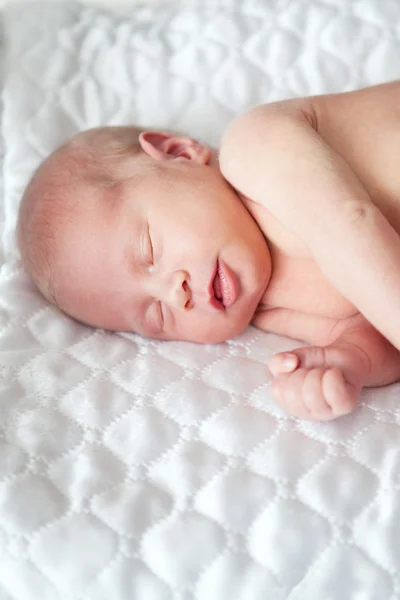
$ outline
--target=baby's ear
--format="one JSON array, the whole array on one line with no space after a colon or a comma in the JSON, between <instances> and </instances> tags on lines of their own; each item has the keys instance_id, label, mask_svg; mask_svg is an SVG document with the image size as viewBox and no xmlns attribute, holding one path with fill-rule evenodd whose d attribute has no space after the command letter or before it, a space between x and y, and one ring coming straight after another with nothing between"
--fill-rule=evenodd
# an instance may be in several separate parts
<instances>
[{"instance_id":1,"label":"baby's ear","mask_svg":"<svg viewBox=\"0 0 400 600\"><path fill-rule=\"evenodd\" d=\"M139 140L139 144L144 152L156 160L166 160L178 158L184 158L202 164L208 164L211 156L211 149L192 138L184 136L178 136L165 132L148 131L140 133Z\"/></svg>"}]
</instances>

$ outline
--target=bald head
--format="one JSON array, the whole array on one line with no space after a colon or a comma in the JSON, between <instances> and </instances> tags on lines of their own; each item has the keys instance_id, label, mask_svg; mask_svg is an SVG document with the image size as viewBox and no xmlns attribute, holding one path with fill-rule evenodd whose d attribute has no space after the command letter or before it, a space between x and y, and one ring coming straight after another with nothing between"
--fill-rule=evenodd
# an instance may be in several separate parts
<instances>
[{"instance_id":1,"label":"bald head","mask_svg":"<svg viewBox=\"0 0 400 600\"><path fill-rule=\"evenodd\" d=\"M57 277L57 265L61 248L66 246L66 237L78 221L87 218L88 211L96 209L96 204L105 194L98 194L99 189L105 190L110 189L132 172L132 160L139 152L138 136L142 130L134 127L106 127L86 131L78 134L47 158L36 171L25 191L21 202L18 221L18 242L24 267L38 288L48 301L63 309L63 301L59 288Z\"/></svg>"}]
</instances>

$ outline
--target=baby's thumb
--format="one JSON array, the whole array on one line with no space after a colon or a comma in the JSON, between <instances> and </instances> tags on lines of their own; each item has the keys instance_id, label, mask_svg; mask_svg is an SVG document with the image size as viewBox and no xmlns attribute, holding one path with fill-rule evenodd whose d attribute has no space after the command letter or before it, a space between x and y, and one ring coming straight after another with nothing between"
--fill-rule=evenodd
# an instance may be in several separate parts
<instances>
[{"instance_id":1,"label":"baby's thumb","mask_svg":"<svg viewBox=\"0 0 400 600\"><path fill-rule=\"evenodd\" d=\"M293 372L297 368L299 361L298 357L294 353L284 352L275 355L268 361L267 365L273 376L277 376L281 374Z\"/></svg>"},{"instance_id":2,"label":"baby's thumb","mask_svg":"<svg viewBox=\"0 0 400 600\"><path fill-rule=\"evenodd\" d=\"M311 368L342 366L336 362L332 361L330 348L317 346L305 346L294 350L290 352L284 352L277 354L270 359L268 363L268 367L273 375L276 376L280 374L289 373L298 368L313 369Z\"/></svg>"}]
</instances>

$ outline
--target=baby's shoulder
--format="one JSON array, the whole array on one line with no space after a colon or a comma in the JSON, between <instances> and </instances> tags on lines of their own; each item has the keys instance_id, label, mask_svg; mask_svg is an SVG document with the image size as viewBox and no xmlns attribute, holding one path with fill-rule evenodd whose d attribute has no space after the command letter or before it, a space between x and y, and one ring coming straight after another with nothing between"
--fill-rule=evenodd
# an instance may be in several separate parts
<instances>
[{"instance_id":1,"label":"baby's shoulder","mask_svg":"<svg viewBox=\"0 0 400 600\"><path fill-rule=\"evenodd\" d=\"M293 123L297 120L304 120L308 121L311 127L315 126L315 116L314 107L315 97L310 96L283 100L273 102L256 106L237 116L229 123L221 139L220 152L220 156L224 163L232 161L239 151L245 150L247 156L251 156L254 146L256 146L258 141L264 137L269 127L279 122L283 115L290 115L293 119ZM239 156L244 156L241 152Z\"/></svg>"},{"instance_id":2,"label":"baby's shoulder","mask_svg":"<svg viewBox=\"0 0 400 600\"><path fill-rule=\"evenodd\" d=\"M268 126L279 120L284 112L291 113L295 119L306 119L313 128L312 98L301 98L288 100L258 106L239 116L231 123L222 139L220 150L220 167L223 176L234 189L244 205L258 225L268 242L287 255L297 258L310 258L310 252L304 243L286 227L276 219L268 208L268 202L258 202L253 199L252 191L259 185L263 185L265 171L268 167L269 162L265 152L261 151L260 137L268 135Z\"/></svg>"}]
</instances>

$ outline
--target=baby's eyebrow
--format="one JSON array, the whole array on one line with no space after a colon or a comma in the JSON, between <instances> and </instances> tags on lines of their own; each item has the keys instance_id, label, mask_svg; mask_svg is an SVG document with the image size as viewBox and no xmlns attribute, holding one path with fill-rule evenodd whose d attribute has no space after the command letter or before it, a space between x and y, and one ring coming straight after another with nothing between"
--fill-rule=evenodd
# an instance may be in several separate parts
<instances>
[{"instance_id":1,"label":"baby's eyebrow","mask_svg":"<svg viewBox=\"0 0 400 600\"><path fill-rule=\"evenodd\" d=\"M122 262L124 267L132 274L132 271L139 270L141 266L140 249L140 240L145 228L144 222L133 219L125 218L122 228L122 242L123 246L122 255Z\"/></svg>"}]
</instances>

